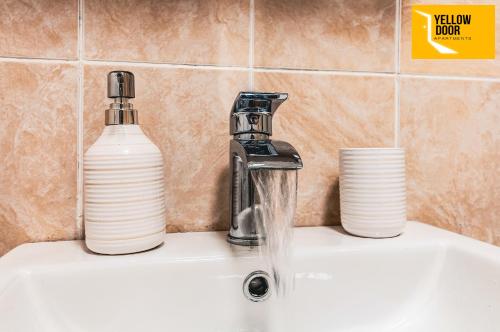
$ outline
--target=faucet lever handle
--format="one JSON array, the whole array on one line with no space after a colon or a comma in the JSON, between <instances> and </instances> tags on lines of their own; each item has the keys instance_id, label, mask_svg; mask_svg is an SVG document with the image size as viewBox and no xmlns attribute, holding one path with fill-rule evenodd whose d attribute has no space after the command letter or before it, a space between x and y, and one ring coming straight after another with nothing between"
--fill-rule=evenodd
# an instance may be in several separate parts
<instances>
[{"instance_id":1,"label":"faucet lever handle","mask_svg":"<svg viewBox=\"0 0 500 332\"><path fill-rule=\"evenodd\" d=\"M235 100L233 106L232 113L243 112L267 112L273 114L277 109L288 97L288 93L278 93L256 92L240 92Z\"/></svg>"},{"instance_id":2,"label":"faucet lever handle","mask_svg":"<svg viewBox=\"0 0 500 332\"><path fill-rule=\"evenodd\" d=\"M271 112L274 116L274 113L277 109L284 101L288 99L288 94L286 93L273 93L267 97L271 100Z\"/></svg>"},{"instance_id":3,"label":"faucet lever handle","mask_svg":"<svg viewBox=\"0 0 500 332\"><path fill-rule=\"evenodd\" d=\"M277 109L288 97L287 93L248 92L240 92L233 103L230 120L230 131L231 135L251 134L261 134L269 136L272 134L272 116Z\"/></svg>"}]
</instances>

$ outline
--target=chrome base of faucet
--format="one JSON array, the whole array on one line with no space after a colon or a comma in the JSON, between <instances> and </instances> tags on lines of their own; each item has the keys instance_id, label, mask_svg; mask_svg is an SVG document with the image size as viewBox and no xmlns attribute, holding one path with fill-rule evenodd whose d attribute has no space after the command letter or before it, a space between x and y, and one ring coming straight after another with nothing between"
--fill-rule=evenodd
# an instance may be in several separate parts
<instances>
[{"instance_id":1,"label":"chrome base of faucet","mask_svg":"<svg viewBox=\"0 0 500 332\"><path fill-rule=\"evenodd\" d=\"M229 234L228 233L227 240L228 242L235 245L246 246L260 246L262 242L262 238L254 237L256 238L240 238L234 237Z\"/></svg>"}]
</instances>

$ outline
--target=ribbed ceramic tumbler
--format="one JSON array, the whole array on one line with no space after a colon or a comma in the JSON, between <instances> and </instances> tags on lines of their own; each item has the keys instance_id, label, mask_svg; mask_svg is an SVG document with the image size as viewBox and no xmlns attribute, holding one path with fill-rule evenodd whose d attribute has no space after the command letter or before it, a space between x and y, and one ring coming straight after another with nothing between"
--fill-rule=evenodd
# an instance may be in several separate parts
<instances>
[{"instance_id":1,"label":"ribbed ceramic tumbler","mask_svg":"<svg viewBox=\"0 0 500 332\"><path fill-rule=\"evenodd\" d=\"M341 220L343 228L349 233L363 237L380 238L397 236L402 233L406 224L406 189L405 166L405 154L404 149L396 148L349 148L339 150L340 180L340 198Z\"/></svg>"}]
</instances>

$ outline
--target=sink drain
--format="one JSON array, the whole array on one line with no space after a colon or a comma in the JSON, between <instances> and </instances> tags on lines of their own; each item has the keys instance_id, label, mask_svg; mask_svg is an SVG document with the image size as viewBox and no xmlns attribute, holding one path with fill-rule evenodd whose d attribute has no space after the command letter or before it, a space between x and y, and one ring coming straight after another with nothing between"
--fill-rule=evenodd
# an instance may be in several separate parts
<instances>
[{"instance_id":1,"label":"sink drain","mask_svg":"<svg viewBox=\"0 0 500 332\"><path fill-rule=\"evenodd\" d=\"M245 278L243 285L243 290L245 297L254 302L260 302L266 300L271 294L270 286L271 282L271 278L267 272L258 270L251 273Z\"/></svg>"}]
</instances>

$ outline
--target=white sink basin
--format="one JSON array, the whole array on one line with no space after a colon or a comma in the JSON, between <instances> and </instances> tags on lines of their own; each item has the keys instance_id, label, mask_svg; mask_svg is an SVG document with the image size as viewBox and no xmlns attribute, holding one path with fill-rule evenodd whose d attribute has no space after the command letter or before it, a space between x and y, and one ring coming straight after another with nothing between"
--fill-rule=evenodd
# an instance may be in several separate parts
<instances>
[{"instance_id":1,"label":"white sink basin","mask_svg":"<svg viewBox=\"0 0 500 332\"><path fill-rule=\"evenodd\" d=\"M0 259L0 331L93 331L191 331L302 331L371 331L500 331L500 248L411 221L402 237L381 240L357 238L344 234L339 228L317 227L296 229L294 243L295 290L285 301L272 297L264 302L252 302L244 297L242 289L243 280L250 272L264 268L255 249L232 247L225 242L225 232L167 234L165 246L153 251L128 256L101 256L85 252L80 241L28 244L18 247Z\"/></svg>"}]
</instances>

